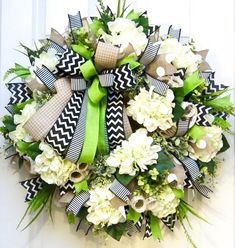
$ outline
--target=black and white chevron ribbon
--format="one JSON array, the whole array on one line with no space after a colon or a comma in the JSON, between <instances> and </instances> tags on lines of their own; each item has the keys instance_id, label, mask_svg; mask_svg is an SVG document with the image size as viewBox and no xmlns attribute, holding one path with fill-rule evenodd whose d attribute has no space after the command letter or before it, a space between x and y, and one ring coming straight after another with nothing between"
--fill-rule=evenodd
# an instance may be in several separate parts
<instances>
[{"instance_id":1,"label":"black and white chevron ribbon","mask_svg":"<svg viewBox=\"0 0 235 248\"><path fill-rule=\"evenodd\" d=\"M161 221L173 232L174 227L177 220L177 216L175 212L174 214L171 214L166 217L162 218Z\"/></svg>"},{"instance_id":2,"label":"black and white chevron ribbon","mask_svg":"<svg viewBox=\"0 0 235 248\"><path fill-rule=\"evenodd\" d=\"M86 91L84 96L81 108L81 112L79 116L78 122L75 130L70 144L67 150L66 157L66 159L70 160L71 162L76 163L80 156L84 142L85 138L86 122L87 111L88 97L88 92Z\"/></svg>"},{"instance_id":3,"label":"black and white chevron ribbon","mask_svg":"<svg viewBox=\"0 0 235 248\"><path fill-rule=\"evenodd\" d=\"M175 136L179 137L185 135L186 131L187 132L189 128L190 119L184 120L180 119L177 123L177 130Z\"/></svg>"},{"instance_id":4,"label":"black and white chevron ribbon","mask_svg":"<svg viewBox=\"0 0 235 248\"><path fill-rule=\"evenodd\" d=\"M157 79L153 78L147 74L147 78L149 82L149 86L153 86L154 87L153 91L154 89L154 92L160 94L158 95L166 96L166 93L169 88L169 85Z\"/></svg>"},{"instance_id":5,"label":"black and white chevron ribbon","mask_svg":"<svg viewBox=\"0 0 235 248\"><path fill-rule=\"evenodd\" d=\"M148 43L146 47L139 60L140 63L144 65L149 65L156 57L158 53L160 46L160 44L156 43L154 43L150 40L148 40Z\"/></svg>"},{"instance_id":6,"label":"black and white chevron ribbon","mask_svg":"<svg viewBox=\"0 0 235 248\"><path fill-rule=\"evenodd\" d=\"M127 202L129 198L127 197L132 194L131 193L131 192L116 179L115 178L111 185L109 189L113 194L122 200L122 201Z\"/></svg>"},{"instance_id":7,"label":"black and white chevron ribbon","mask_svg":"<svg viewBox=\"0 0 235 248\"><path fill-rule=\"evenodd\" d=\"M56 77L47 67L43 66L41 67L43 68L37 68L37 70L35 72L36 76L41 80L43 84L47 86L50 90L54 90L55 89L54 84L54 83L57 79Z\"/></svg>"},{"instance_id":8,"label":"black and white chevron ribbon","mask_svg":"<svg viewBox=\"0 0 235 248\"><path fill-rule=\"evenodd\" d=\"M85 64L85 58L80 55L72 50L71 49L67 49L62 55L60 59L58 64L56 66L57 70L60 71L61 71L68 75L73 76L79 76L80 74L80 67L84 62Z\"/></svg>"},{"instance_id":9,"label":"black and white chevron ribbon","mask_svg":"<svg viewBox=\"0 0 235 248\"><path fill-rule=\"evenodd\" d=\"M174 76L178 77L182 80L184 80L185 75L186 71L186 68L179 68L175 74L174 72Z\"/></svg>"},{"instance_id":10,"label":"black and white chevron ribbon","mask_svg":"<svg viewBox=\"0 0 235 248\"><path fill-rule=\"evenodd\" d=\"M141 232L141 231L143 224L144 217L142 213L139 219L135 225L139 232Z\"/></svg>"},{"instance_id":11,"label":"black and white chevron ribbon","mask_svg":"<svg viewBox=\"0 0 235 248\"><path fill-rule=\"evenodd\" d=\"M77 215L84 204L88 201L90 197L90 193L88 191L84 191L84 190L82 191L78 194L75 196L74 197L68 205L66 209L66 212L72 212L74 215L75 216Z\"/></svg>"},{"instance_id":12,"label":"black and white chevron ribbon","mask_svg":"<svg viewBox=\"0 0 235 248\"><path fill-rule=\"evenodd\" d=\"M152 236L152 233L150 225L150 219L147 215L146 220L146 222L145 231L143 239L148 238Z\"/></svg>"},{"instance_id":13,"label":"black and white chevron ribbon","mask_svg":"<svg viewBox=\"0 0 235 248\"><path fill-rule=\"evenodd\" d=\"M49 49L53 49L56 50L57 54L60 55L64 53L65 52L65 48L64 48L55 42L50 39L47 39L47 43L45 47L44 46L44 51L46 51L46 53Z\"/></svg>"},{"instance_id":14,"label":"black and white chevron ribbon","mask_svg":"<svg viewBox=\"0 0 235 248\"><path fill-rule=\"evenodd\" d=\"M186 171L185 174L186 174L186 178L185 178L183 186L184 186L184 188L192 189L193 187L192 180L191 182L190 176L188 171Z\"/></svg>"},{"instance_id":15,"label":"black and white chevron ribbon","mask_svg":"<svg viewBox=\"0 0 235 248\"><path fill-rule=\"evenodd\" d=\"M213 109L210 107L205 106L201 104L195 104L196 108L197 106L198 113L197 117L196 124L200 126L211 126L211 123L206 119L207 115L211 112L209 111Z\"/></svg>"},{"instance_id":16,"label":"black and white chevron ribbon","mask_svg":"<svg viewBox=\"0 0 235 248\"><path fill-rule=\"evenodd\" d=\"M108 138L109 148L112 150L116 148L116 146L120 145L123 140L125 140L125 136L123 118L123 109L124 105L123 100L123 96L121 93L112 91L113 90L108 89L107 109L106 110L106 123Z\"/></svg>"},{"instance_id":17,"label":"black and white chevron ribbon","mask_svg":"<svg viewBox=\"0 0 235 248\"><path fill-rule=\"evenodd\" d=\"M170 37L177 39L179 41L180 41L181 31L181 29L173 29L172 25L171 25L168 30L168 36L172 36Z\"/></svg>"},{"instance_id":18,"label":"black and white chevron ribbon","mask_svg":"<svg viewBox=\"0 0 235 248\"><path fill-rule=\"evenodd\" d=\"M205 91L206 94L209 94L214 93L218 91L224 90L229 87L223 84L216 84L215 81L215 72L211 71L204 71L206 72L202 72L201 75L206 81L209 84L206 90Z\"/></svg>"},{"instance_id":19,"label":"black and white chevron ribbon","mask_svg":"<svg viewBox=\"0 0 235 248\"><path fill-rule=\"evenodd\" d=\"M43 186L43 182L41 178L39 177L30 179L20 182L20 183L27 191L26 198L25 196L25 201L29 201L33 199L42 188Z\"/></svg>"},{"instance_id":20,"label":"black and white chevron ribbon","mask_svg":"<svg viewBox=\"0 0 235 248\"><path fill-rule=\"evenodd\" d=\"M73 182L69 180L67 183L59 188L59 192L60 196L62 196L69 192L75 193L74 183Z\"/></svg>"},{"instance_id":21,"label":"black and white chevron ribbon","mask_svg":"<svg viewBox=\"0 0 235 248\"><path fill-rule=\"evenodd\" d=\"M10 84L6 84L6 85L8 89L12 94L9 101L7 106L6 107L7 110L11 113L13 113L14 112L12 106L12 105L24 102L30 99L31 94L28 90L27 85L24 83L8 83Z\"/></svg>"},{"instance_id":22,"label":"black and white chevron ribbon","mask_svg":"<svg viewBox=\"0 0 235 248\"><path fill-rule=\"evenodd\" d=\"M45 139L45 141L55 149L59 154L63 154L63 153L71 142L75 129L77 125L80 114L82 104L84 96L84 91L75 91L67 104L57 120L47 135Z\"/></svg>"},{"instance_id":23,"label":"black and white chevron ribbon","mask_svg":"<svg viewBox=\"0 0 235 248\"><path fill-rule=\"evenodd\" d=\"M217 112L219 113L215 113L214 116L217 117L222 118L220 119L226 120L228 118L228 114L223 112Z\"/></svg>"}]
</instances>

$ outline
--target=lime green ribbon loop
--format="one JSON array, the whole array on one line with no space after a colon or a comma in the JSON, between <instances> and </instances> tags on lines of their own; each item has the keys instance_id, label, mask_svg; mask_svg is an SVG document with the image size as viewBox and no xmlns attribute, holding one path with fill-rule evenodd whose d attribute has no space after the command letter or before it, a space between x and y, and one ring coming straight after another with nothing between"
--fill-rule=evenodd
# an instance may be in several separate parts
<instances>
[{"instance_id":1,"label":"lime green ribbon loop","mask_svg":"<svg viewBox=\"0 0 235 248\"><path fill-rule=\"evenodd\" d=\"M107 148L105 136L105 119L107 91L106 89L100 86L99 79L95 78L92 83L88 90L88 106L86 124L86 130L84 143L82 151L80 157L79 161L82 163L88 163L88 164L92 163L95 157L97 150L103 153L107 153Z\"/></svg>"},{"instance_id":2,"label":"lime green ribbon loop","mask_svg":"<svg viewBox=\"0 0 235 248\"><path fill-rule=\"evenodd\" d=\"M89 60L87 61L83 64L80 67L80 69L85 80L88 80L97 75L97 72L95 67L92 61L93 60Z\"/></svg>"}]
</instances>

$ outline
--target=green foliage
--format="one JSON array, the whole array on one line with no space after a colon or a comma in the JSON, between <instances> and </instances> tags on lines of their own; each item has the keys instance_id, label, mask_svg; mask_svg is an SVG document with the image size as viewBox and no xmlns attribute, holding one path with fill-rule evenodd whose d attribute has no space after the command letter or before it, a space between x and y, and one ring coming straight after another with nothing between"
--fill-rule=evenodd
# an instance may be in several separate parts
<instances>
[{"instance_id":1,"label":"green foliage","mask_svg":"<svg viewBox=\"0 0 235 248\"><path fill-rule=\"evenodd\" d=\"M4 131L8 132L8 133L12 131L15 131L16 127L16 125L15 125L13 116L7 115L6 115L2 118L2 122L4 126Z\"/></svg>"},{"instance_id":2,"label":"green foliage","mask_svg":"<svg viewBox=\"0 0 235 248\"><path fill-rule=\"evenodd\" d=\"M89 190L87 180L83 180L83 181L75 183L74 184L75 190L78 195L82 190L87 191Z\"/></svg>"},{"instance_id":3,"label":"green foliage","mask_svg":"<svg viewBox=\"0 0 235 248\"><path fill-rule=\"evenodd\" d=\"M33 159L34 161L35 159L38 155L42 153L42 152L39 148L39 144L41 143L37 142L26 142L22 140L20 141L18 141L16 145L18 151L23 154L26 155L27 155Z\"/></svg>"},{"instance_id":4,"label":"green foliage","mask_svg":"<svg viewBox=\"0 0 235 248\"><path fill-rule=\"evenodd\" d=\"M183 199L184 197L184 191L180 189L174 188L172 188L173 193L174 193L176 198L179 199Z\"/></svg>"},{"instance_id":5,"label":"green foliage","mask_svg":"<svg viewBox=\"0 0 235 248\"><path fill-rule=\"evenodd\" d=\"M127 228L127 226L126 222L124 223L120 223L106 227L105 229L106 233L110 235L113 238L118 241L120 241L121 238L124 232L126 232Z\"/></svg>"},{"instance_id":6,"label":"green foliage","mask_svg":"<svg viewBox=\"0 0 235 248\"><path fill-rule=\"evenodd\" d=\"M78 214L77 213L77 217L80 219L83 219L87 216L88 212L86 207L83 206L80 210Z\"/></svg>"},{"instance_id":7,"label":"green foliage","mask_svg":"<svg viewBox=\"0 0 235 248\"><path fill-rule=\"evenodd\" d=\"M174 122L178 122L176 121L180 120L184 113L184 110L178 102L177 103L176 101L175 106L173 110L173 116L174 114L173 121Z\"/></svg>"},{"instance_id":8,"label":"green foliage","mask_svg":"<svg viewBox=\"0 0 235 248\"><path fill-rule=\"evenodd\" d=\"M220 150L219 153L220 153L224 152L230 148L230 144L228 143L227 139L223 133L222 136L223 146Z\"/></svg>"},{"instance_id":9,"label":"green foliage","mask_svg":"<svg viewBox=\"0 0 235 248\"><path fill-rule=\"evenodd\" d=\"M206 133L205 129L200 126L196 125L195 125L188 131L188 135L196 142L200 141L201 138L206 135Z\"/></svg>"},{"instance_id":10,"label":"green foliage","mask_svg":"<svg viewBox=\"0 0 235 248\"><path fill-rule=\"evenodd\" d=\"M24 102L13 105L12 106L15 114L20 114L21 112L27 104L29 104L33 102L33 99L30 99Z\"/></svg>"},{"instance_id":11,"label":"green foliage","mask_svg":"<svg viewBox=\"0 0 235 248\"><path fill-rule=\"evenodd\" d=\"M133 221L135 225L137 223L141 216L141 214L135 211L133 208L129 207L128 213L127 216L127 220Z\"/></svg>"},{"instance_id":12,"label":"green foliage","mask_svg":"<svg viewBox=\"0 0 235 248\"><path fill-rule=\"evenodd\" d=\"M216 162L212 160L209 162L203 162L199 160L197 161L200 167L200 169L205 168L207 168L207 171L210 172L208 173L212 175L214 174L217 167L217 166Z\"/></svg>"},{"instance_id":13,"label":"green foliage","mask_svg":"<svg viewBox=\"0 0 235 248\"><path fill-rule=\"evenodd\" d=\"M95 18L91 24L89 24L90 30L91 28L92 33L94 33L96 37L100 37L98 36L100 35L98 31L101 29L104 31L105 31L105 27L102 21L98 20L98 18Z\"/></svg>"},{"instance_id":14,"label":"green foliage","mask_svg":"<svg viewBox=\"0 0 235 248\"><path fill-rule=\"evenodd\" d=\"M184 81L184 87L183 85L184 91L184 96L188 95L191 92L200 85L204 82L204 79L200 78L199 75L199 71L194 72L192 75L191 75L187 77Z\"/></svg>"},{"instance_id":15,"label":"green foliage","mask_svg":"<svg viewBox=\"0 0 235 248\"><path fill-rule=\"evenodd\" d=\"M157 160L156 169L157 169L159 173L161 173L165 171L169 171L171 169L175 167L175 166L171 159L164 151L161 151L157 154L159 155Z\"/></svg>"},{"instance_id":16,"label":"green foliage","mask_svg":"<svg viewBox=\"0 0 235 248\"><path fill-rule=\"evenodd\" d=\"M150 216L150 226L153 237L155 240L159 240L159 241L163 240L163 236L162 235L160 226L160 222L159 218L151 214L149 214Z\"/></svg>"},{"instance_id":17,"label":"green foliage","mask_svg":"<svg viewBox=\"0 0 235 248\"><path fill-rule=\"evenodd\" d=\"M22 229L24 230L32 224L38 217L43 210L47 205L47 203L50 203L49 207L49 211L51 208L52 200L56 187L56 185L52 185L44 183L43 182L43 187L29 203L29 205L18 225L17 228L20 226L24 219L27 214L33 214L33 216L29 223Z\"/></svg>"},{"instance_id":18,"label":"green foliage","mask_svg":"<svg viewBox=\"0 0 235 248\"><path fill-rule=\"evenodd\" d=\"M23 79L26 79L30 74L30 73L29 69L28 69L24 67L19 64L15 63L15 67L9 69L5 74L3 80L6 80L10 75L15 74L16 76L12 78L9 82L10 82L15 79L19 77Z\"/></svg>"},{"instance_id":19,"label":"green foliage","mask_svg":"<svg viewBox=\"0 0 235 248\"><path fill-rule=\"evenodd\" d=\"M214 125L221 127L224 131L231 132L230 130L231 124L227 121L217 116L216 116L213 122Z\"/></svg>"},{"instance_id":20,"label":"green foliage","mask_svg":"<svg viewBox=\"0 0 235 248\"><path fill-rule=\"evenodd\" d=\"M116 177L119 182L125 186L126 186L138 175L132 176L126 174L122 174L116 173Z\"/></svg>"},{"instance_id":21,"label":"green foliage","mask_svg":"<svg viewBox=\"0 0 235 248\"><path fill-rule=\"evenodd\" d=\"M172 89L174 93L175 97L175 101L179 104L181 104L183 102L184 98L184 88L182 87L178 88L174 88Z\"/></svg>"},{"instance_id":22,"label":"green foliage","mask_svg":"<svg viewBox=\"0 0 235 248\"><path fill-rule=\"evenodd\" d=\"M220 98L218 98L205 102L205 105L208 106L212 107L214 111L219 112L224 112L229 114L233 114L234 116L234 107L232 101L231 103L231 99L230 95L225 96Z\"/></svg>"},{"instance_id":23,"label":"green foliage","mask_svg":"<svg viewBox=\"0 0 235 248\"><path fill-rule=\"evenodd\" d=\"M73 213L74 212L69 212L67 215L68 223L71 224L75 224L75 217Z\"/></svg>"}]
</instances>

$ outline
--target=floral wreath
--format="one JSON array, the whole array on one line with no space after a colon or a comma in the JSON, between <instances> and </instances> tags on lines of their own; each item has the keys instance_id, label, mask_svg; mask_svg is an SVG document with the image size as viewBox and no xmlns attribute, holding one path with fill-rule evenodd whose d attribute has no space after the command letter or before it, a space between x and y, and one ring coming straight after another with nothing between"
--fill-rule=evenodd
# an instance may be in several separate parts
<instances>
[{"instance_id":1,"label":"floral wreath","mask_svg":"<svg viewBox=\"0 0 235 248\"><path fill-rule=\"evenodd\" d=\"M144 238L152 236L157 240L164 239L161 230L164 225L173 231L176 221L182 224L188 237L190 237L184 225L184 221L190 213L202 219L184 199L185 192L191 188L208 199L213 186L209 179L216 176L216 170L221 162L215 155L228 149L229 145L222 131L231 132L227 117L234 114L234 108L229 95L223 94L230 90L226 86L215 82L214 74L206 60L208 50L198 51L193 40L181 43L181 29L177 30L170 26L167 35L160 37L158 25L150 25L146 12L138 13L132 10L127 14L125 5L118 4L117 14L113 14L110 8L104 6L100 0L99 17L81 18L80 11L75 15L69 15L69 26L63 35L52 29L50 39L40 40L40 46L33 50L21 44L31 64L28 68L17 64L6 72L5 79L15 73L13 79L21 78L22 82L6 84L12 95L6 109L12 114L2 117L3 125L0 130L10 145L5 149L7 157L29 172L30 178L19 183L28 191L25 200L28 204L26 212L32 214L32 219L24 228L28 227L47 206L51 210L53 203L65 207L69 224L79 221L78 228L83 222L83 227L94 232L105 232L118 241L125 234L131 235L143 231ZM194 242L189 238L190 243L195 247Z\"/></svg>"}]
</instances>

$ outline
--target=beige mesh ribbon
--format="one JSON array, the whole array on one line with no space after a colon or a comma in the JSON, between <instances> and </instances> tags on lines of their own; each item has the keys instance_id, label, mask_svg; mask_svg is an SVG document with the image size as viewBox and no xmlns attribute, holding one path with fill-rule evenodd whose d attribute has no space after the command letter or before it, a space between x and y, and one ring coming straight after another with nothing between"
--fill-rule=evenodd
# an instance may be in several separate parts
<instances>
[{"instance_id":1,"label":"beige mesh ribbon","mask_svg":"<svg viewBox=\"0 0 235 248\"><path fill-rule=\"evenodd\" d=\"M211 70L211 68L207 61L206 60L207 55L208 55L209 50L207 49L205 50L204 50L196 52L196 54L201 56L202 62L200 65L200 71L203 72L209 70Z\"/></svg>"},{"instance_id":2,"label":"beige mesh ribbon","mask_svg":"<svg viewBox=\"0 0 235 248\"><path fill-rule=\"evenodd\" d=\"M50 130L54 124L65 107L67 103L72 95L72 93L70 85L70 80L66 78L62 78L58 80L54 83L57 94L55 95L41 108L28 120L24 126L25 130L32 136L34 140L40 140L44 138Z\"/></svg>"}]
</instances>

